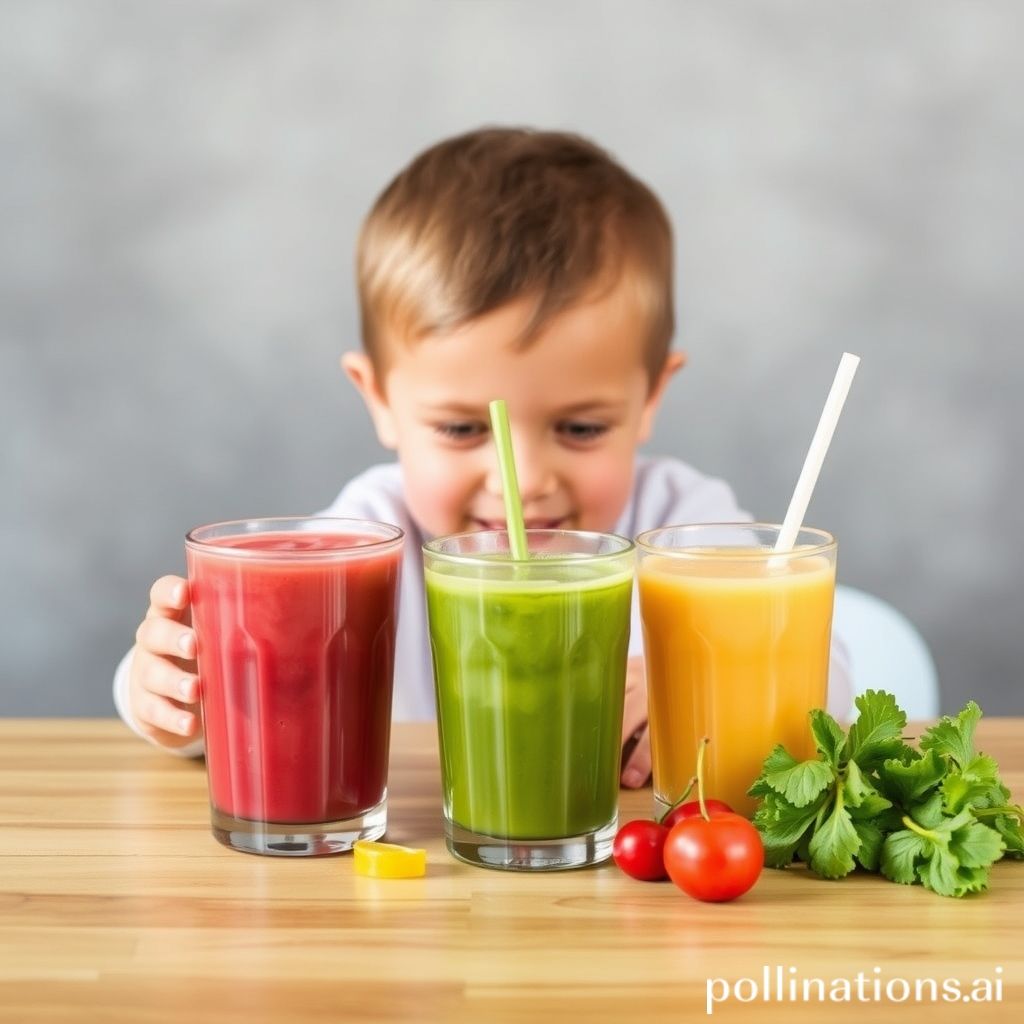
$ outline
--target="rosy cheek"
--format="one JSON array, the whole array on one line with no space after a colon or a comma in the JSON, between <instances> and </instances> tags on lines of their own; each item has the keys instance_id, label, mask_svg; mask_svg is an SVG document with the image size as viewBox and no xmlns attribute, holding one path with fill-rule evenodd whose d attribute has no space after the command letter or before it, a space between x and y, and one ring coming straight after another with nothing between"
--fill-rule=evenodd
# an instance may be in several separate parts
<instances>
[{"instance_id":1,"label":"rosy cheek","mask_svg":"<svg viewBox=\"0 0 1024 1024\"><path fill-rule=\"evenodd\" d=\"M613 529L628 501L632 477L632 464L623 465L607 465L596 472L588 474L578 481L577 497L581 528L602 531Z\"/></svg>"},{"instance_id":2,"label":"rosy cheek","mask_svg":"<svg viewBox=\"0 0 1024 1024\"><path fill-rule=\"evenodd\" d=\"M452 460L444 459L411 460L403 466L405 493L410 512L419 525L431 534L439 535L460 530L465 527L465 518L474 489L473 481L462 466L452 465Z\"/></svg>"}]
</instances>

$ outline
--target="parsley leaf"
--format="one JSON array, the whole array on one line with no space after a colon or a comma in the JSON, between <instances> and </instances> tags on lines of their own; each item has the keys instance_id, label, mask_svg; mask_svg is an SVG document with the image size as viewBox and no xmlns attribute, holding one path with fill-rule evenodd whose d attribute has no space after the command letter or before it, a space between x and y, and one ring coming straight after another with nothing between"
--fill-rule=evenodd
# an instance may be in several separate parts
<instances>
[{"instance_id":1,"label":"parsley leaf","mask_svg":"<svg viewBox=\"0 0 1024 1024\"><path fill-rule=\"evenodd\" d=\"M773 775L791 768L799 763L790 755L781 744L777 744L765 759L760 776L755 781L748 790L748 796L765 796L775 791L767 779L767 775Z\"/></svg>"},{"instance_id":2,"label":"parsley leaf","mask_svg":"<svg viewBox=\"0 0 1024 1024\"><path fill-rule=\"evenodd\" d=\"M910 808L910 815L917 824L926 829L934 828L940 825L943 819L943 811L942 796L940 792L936 791L925 801Z\"/></svg>"},{"instance_id":3,"label":"parsley leaf","mask_svg":"<svg viewBox=\"0 0 1024 1024\"><path fill-rule=\"evenodd\" d=\"M992 820L992 825L1003 840L1006 848L1006 855L1014 859L1024 859L1024 829L1019 807L1016 814L1002 814L995 816Z\"/></svg>"},{"instance_id":4,"label":"parsley leaf","mask_svg":"<svg viewBox=\"0 0 1024 1024\"><path fill-rule=\"evenodd\" d=\"M926 887L942 895L960 896L983 889L987 886L987 868L1000 858L1005 847L998 833L975 820L968 810L952 818L943 818L934 828L922 828L909 816L904 817L905 830L894 833L885 839L882 854L882 873L893 880L906 883L914 880L913 875Z\"/></svg>"},{"instance_id":5,"label":"parsley leaf","mask_svg":"<svg viewBox=\"0 0 1024 1024\"><path fill-rule=\"evenodd\" d=\"M859 821L854 819L853 824L860 841L860 846L855 855L856 859L866 870L874 872L878 870L881 851L884 839L884 833L878 825L868 820Z\"/></svg>"},{"instance_id":6,"label":"parsley leaf","mask_svg":"<svg viewBox=\"0 0 1024 1024\"><path fill-rule=\"evenodd\" d=\"M922 799L927 793L941 782L946 774L947 764L933 751L929 751L926 755L906 763L896 758L887 759L878 767L878 774L883 790L892 800L905 806Z\"/></svg>"},{"instance_id":7,"label":"parsley leaf","mask_svg":"<svg viewBox=\"0 0 1024 1024\"><path fill-rule=\"evenodd\" d=\"M946 717L921 736L920 752L904 742L905 715L888 692L867 691L855 700L860 714L847 733L821 708L811 712L809 722L818 757L800 762L780 745L770 753L748 792L761 799L753 820L765 845L765 863L774 867L785 867L796 857L824 878L842 878L858 865L902 884L918 883L942 895L959 897L986 888L990 865L1004 856L1024 860L1024 808L1012 803L1010 792L1001 781L995 759L974 750L974 732L982 710L970 701L955 718Z\"/></svg>"},{"instance_id":8,"label":"parsley leaf","mask_svg":"<svg viewBox=\"0 0 1024 1024\"><path fill-rule=\"evenodd\" d=\"M961 867L988 867L1000 858L1005 849L1005 845L998 832L968 816L959 827L951 830L949 849L957 856ZM966 811L952 820L959 820L970 813Z\"/></svg>"},{"instance_id":9,"label":"parsley leaf","mask_svg":"<svg viewBox=\"0 0 1024 1024\"><path fill-rule=\"evenodd\" d=\"M856 760L862 770L870 770L886 759L897 757L904 745L901 736L902 731L906 724L906 715L898 706L893 695L884 691L868 690L854 699L860 714L849 730L845 751L848 760Z\"/></svg>"},{"instance_id":10,"label":"parsley leaf","mask_svg":"<svg viewBox=\"0 0 1024 1024\"><path fill-rule=\"evenodd\" d=\"M942 790L947 813L954 815L969 805L984 807L999 805L1005 801L1004 788L999 782L998 767L993 758L983 754L972 756L959 772L951 772L942 780ZM934 755L934 749L928 752Z\"/></svg>"},{"instance_id":11,"label":"parsley leaf","mask_svg":"<svg viewBox=\"0 0 1024 1024\"><path fill-rule=\"evenodd\" d=\"M911 884L917 881L915 866L916 860L924 854L925 843L922 837L908 830L902 830L893 833L886 837L883 844L880 861L880 870L883 875L893 881L902 884Z\"/></svg>"},{"instance_id":12,"label":"parsley leaf","mask_svg":"<svg viewBox=\"0 0 1024 1024\"><path fill-rule=\"evenodd\" d=\"M764 778L770 787L785 798L794 808L801 808L810 803L835 780L835 769L821 761L808 760L798 763L794 761L792 765L775 771L764 773Z\"/></svg>"},{"instance_id":13,"label":"parsley leaf","mask_svg":"<svg viewBox=\"0 0 1024 1024\"><path fill-rule=\"evenodd\" d=\"M835 719L822 709L815 709L810 712L811 729L818 752L827 763L838 769L846 737L842 728Z\"/></svg>"},{"instance_id":14,"label":"parsley leaf","mask_svg":"<svg viewBox=\"0 0 1024 1024\"><path fill-rule=\"evenodd\" d=\"M943 716L938 723L925 731L920 740L920 746L923 751L935 750L937 754L949 756L962 769L970 762L974 755L973 737L976 725L982 714L980 707L973 701L969 701L955 718Z\"/></svg>"},{"instance_id":15,"label":"parsley leaf","mask_svg":"<svg viewBox=\"0 0 1024 1024\"><path fill-rule=\"evenodd\" d=\"M765 850L765 862L771 867L784 867L790 863L804 835L813 825L826 798L824 794L807 806L800 808L795 808L781 797L773 792L765 796L754 817L754 824L761 832Z\"/></svg>"},{"instance_id":16,"label":"parsley leaf","mask_svg":"<svg viewBox=\"0 0 1024 1024\"><path fill-rule=\"evenodd\" d=\"M1004 848L1002 840L995 831L975 821L969 811L964 811L955 817L945 819L938 827L921 833L926 843L927 863L918 867L918 875L925 886L943 895L959 896L985 888L987 884L987 873L978 869L986 868L1000 857Z\"/></svg>"},{"instance_id":17,"label":"parsley leaf","mask_svg":"<svg viewBox=\"0 0 1024 1024\"><path fill-rule=\"evenodd\" d=\"M837 787L832 812L816 827L808 848L811 868L822 877L832 879L843 877L854 869L854 855L860 850L861 840L844 805L842 787Z\"/></svg>"},{"instance_id":18,"label":"parsley leaf","mask_svg":"<svg viewBox=\"0 0 1024 1024\"><path fill-rule=\"evenodd\" d=\"M844 799L853 817L863 819L875 817L892 806L892 802L881 795L861 772L855 760L847 763L844 782Z\"/></svg>"}]
</instances>

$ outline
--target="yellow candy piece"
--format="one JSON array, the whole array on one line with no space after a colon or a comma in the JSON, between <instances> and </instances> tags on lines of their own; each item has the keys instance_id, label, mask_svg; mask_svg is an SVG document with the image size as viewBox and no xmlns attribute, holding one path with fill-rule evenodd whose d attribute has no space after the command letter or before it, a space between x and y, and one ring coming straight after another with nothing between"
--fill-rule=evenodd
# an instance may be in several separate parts
<instances>
[{"instance_id":1,"label":"yellow candy piece","mask_svg":"<svg viewBox=\"0 0 1024 1024\"><path fill-rule=\"evenodd\" d=\"M409 878L425 876L426 871L426 850L367 840L357 840L353 847L355 873L360 875L378 878Z\"/></svg>"}]
</instances>

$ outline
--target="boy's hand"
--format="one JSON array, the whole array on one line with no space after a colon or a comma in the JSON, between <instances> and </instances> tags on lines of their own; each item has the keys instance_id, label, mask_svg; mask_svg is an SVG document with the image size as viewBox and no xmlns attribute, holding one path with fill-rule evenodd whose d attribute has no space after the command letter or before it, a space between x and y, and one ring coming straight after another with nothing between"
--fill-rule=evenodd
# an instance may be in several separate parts
<instances>
[{"instance_id":1,"label":"boy's hand","mask_svg":"<svg viewBox=\"0 0 1024 1024\"><path fill-rule=\"evenodd\" d=\"M164 747L179 747L191 741L202 730L198 710L199 681L196 672L196 639L192 629L187 579L175 576L165 576L156 581L150 591L150 606L137 632L129 680L129 703L132 714L145 733Z\"/></svg>"},{"instance_id":2,"label":"boy's hand","mask_svg":"<svg viewBox=\"0 0 1024 1024\"><path fill-rule=\"evenodd\" d=\"M622 785L631 788L639 788L647 783L651 770L651 756L649 732L647 726L648 709L644 661L642 657L633 657L628 659L623 721L623 752L625 756L621 778Z\"/></svg>"}]
</instances>

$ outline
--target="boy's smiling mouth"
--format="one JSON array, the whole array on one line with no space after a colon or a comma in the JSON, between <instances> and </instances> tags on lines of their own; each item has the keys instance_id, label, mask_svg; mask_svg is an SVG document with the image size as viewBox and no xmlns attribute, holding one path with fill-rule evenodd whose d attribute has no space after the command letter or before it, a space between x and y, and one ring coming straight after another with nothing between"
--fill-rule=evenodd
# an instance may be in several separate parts
<instances>
[{"instance_id":1,"label":"boy's smiling mouth","mask_svg":"<svg viewBox=\"0 0 1024 1024\"><path fill-rule=\"evenodd\" d=\"M568 528L570 518L568 515L555 518L524 517L525 529L557 529ZM470 517L470 521L481 530L505 530L506 524L504 518L498 519L486 519L475 517Z\"/></svg>"}]
</instances>

